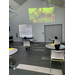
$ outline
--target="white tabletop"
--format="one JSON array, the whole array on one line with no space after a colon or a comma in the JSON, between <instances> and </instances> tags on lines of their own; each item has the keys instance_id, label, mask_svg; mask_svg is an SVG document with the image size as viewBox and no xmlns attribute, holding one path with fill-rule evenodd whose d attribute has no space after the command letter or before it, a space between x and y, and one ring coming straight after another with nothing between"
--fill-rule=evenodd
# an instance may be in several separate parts
<instances>
[{"instance_id":1,"label":"white tabletop","mask_svg":"<svg viewBox=\"0 0 75 75\"><path fill-rule=\"evenodd\" d=\"M9 55L11 55L17 52L19 50L16 48L11 49L13 50L9 50Z\"/></svg>"},{"instance_id":2,"label":"white tabletop","mask_svg":"<svg viewBox=\"0 0 75 75\"><path fill-rule=\"evenodd\" d=\"M44 46L50 49L55 49L55 46L50 44L47 44ZM60 49L64 49L65 47L65 46L61 44L60 47Z\"/></svg>"}]
</instances>

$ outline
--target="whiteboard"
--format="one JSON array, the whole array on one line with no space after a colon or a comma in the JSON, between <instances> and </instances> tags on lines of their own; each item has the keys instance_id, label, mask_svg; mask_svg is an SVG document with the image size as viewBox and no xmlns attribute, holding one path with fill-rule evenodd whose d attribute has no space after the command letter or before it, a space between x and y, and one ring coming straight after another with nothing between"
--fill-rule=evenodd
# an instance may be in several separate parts
<instances>
[{"instance_id":1,"label":"whiteboard","mask_svg":"<svg viewBox=\"0 0 75 75\"><path fill-rule=\"evenodd\" d=\"M33 37L32 34L32 25L31 25L21 24L23 25L19 25L19 33L21 38L28 37L28 38Z\"/></svg>"}]
</instances>

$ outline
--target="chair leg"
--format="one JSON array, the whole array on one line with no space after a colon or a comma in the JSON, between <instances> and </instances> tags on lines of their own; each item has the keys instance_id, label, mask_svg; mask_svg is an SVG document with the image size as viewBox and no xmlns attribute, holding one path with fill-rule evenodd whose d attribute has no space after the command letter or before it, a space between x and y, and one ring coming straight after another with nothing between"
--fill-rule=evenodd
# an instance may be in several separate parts
<instances>
[{"instance_id":1,"label":"chair leg","mask_svg":"<svg viewBox=\"0 0 75 75\"><path fill-rule=\"evenodd\" d=\"M51 56L49 56L50 60L50 74L51 72L51 65L52 61L51 60Z\"/></svg>"},{"instance_id":2,"label":"chair leg","mask_svg":"<svg viewBox=\"0 0 75 75\"><path fill-rule=\"evenodd\" d=\"M25 49L23 53L24 54L26 50L26 46Z\"/></svg>"},{"instance_id":3,"label":"chair leg","mask_svg":"<svg viewBox=\"0 0 75 75\"><path fill-rule=\"evenodd\" d=\"M59 62L60 65L62 65L62 62Z\"/></svg>"},{"instance_id":4,"label":"chair leg","mask_svg":"<svg viewBox=\"0 0 75 75\"><path fill-rule=\"evenodd\" d=\"M50 74L51 72L51 63L52 63L50 59Z\"/></svg>"}]
</instances>

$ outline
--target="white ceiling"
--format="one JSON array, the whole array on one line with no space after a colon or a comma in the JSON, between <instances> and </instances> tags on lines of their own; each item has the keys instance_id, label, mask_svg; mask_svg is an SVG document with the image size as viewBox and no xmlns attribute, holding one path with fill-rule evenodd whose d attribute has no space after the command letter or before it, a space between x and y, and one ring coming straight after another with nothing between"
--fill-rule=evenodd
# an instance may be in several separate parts
<instances>
[{"instance_id":1,"label":"white ceiling","mask_svg":"<svg viewBox=\"0 0 75 75\"><path fill-rule=\"evenodd\" d=\"M9 0L9 7L10 7L10 9L14 10L15 12L23 3L26 2L27 0ZM51 3L52 4L52 1L53 1L54 5L60 6L59 7L65 7L65 0L48 0L48 3ZM41 1L46 1L46 0L41 0ZM12 12L8 13L11 14ZM63 2L64 1L64 3ZM61 5L61 4L63 4ZM63 5L63 6L62 6Z\"/></svg>"}]
</instances>

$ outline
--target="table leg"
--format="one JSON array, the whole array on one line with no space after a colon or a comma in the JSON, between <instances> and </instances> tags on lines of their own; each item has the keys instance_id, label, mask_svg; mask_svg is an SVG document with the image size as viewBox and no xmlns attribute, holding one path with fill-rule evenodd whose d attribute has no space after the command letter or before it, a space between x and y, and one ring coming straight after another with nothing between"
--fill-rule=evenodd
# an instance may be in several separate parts
<instances>
[{"instance_id":1,"label":"table leg","mask_svg":"<svg viewBox=\"0 0 75 75\"><path fill-rule=\"evenodd\" d=\"M15 70L15 66L11 65L8 66L14 69L12 70Z\"/></svg>"}]
</instances>

